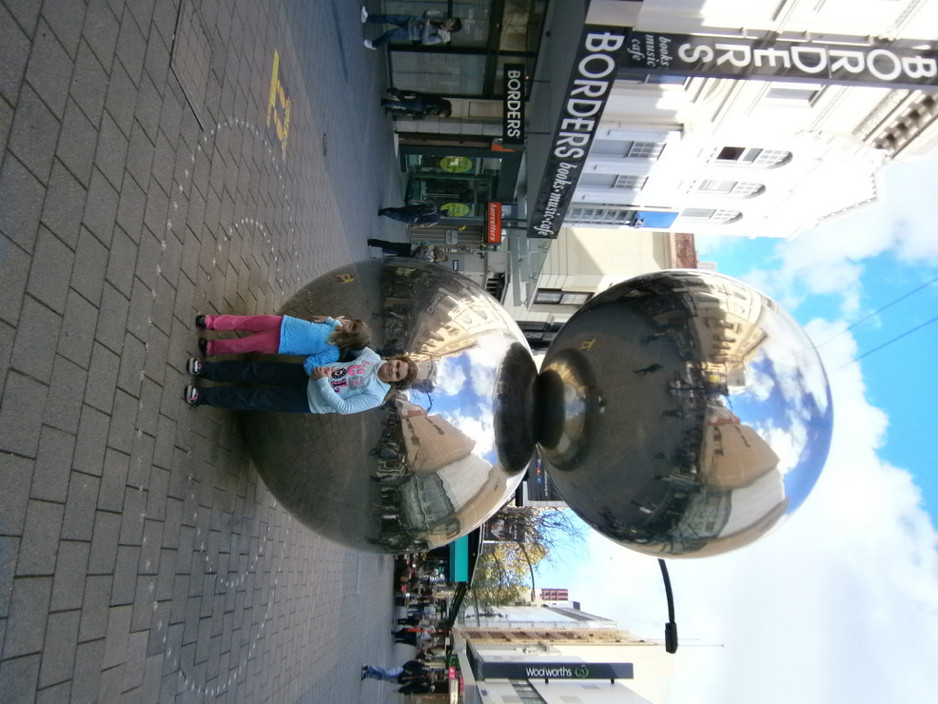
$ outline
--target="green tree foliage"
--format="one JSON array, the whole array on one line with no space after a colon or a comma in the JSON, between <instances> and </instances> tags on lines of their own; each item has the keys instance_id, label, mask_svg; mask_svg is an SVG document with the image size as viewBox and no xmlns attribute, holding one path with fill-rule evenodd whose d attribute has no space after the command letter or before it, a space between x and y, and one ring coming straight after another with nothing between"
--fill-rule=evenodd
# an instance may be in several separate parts
<instances>
[{"instance_id":1,"label":"green tree foliage","mask_svg":"<svg viewBox=\"0 0 938 704\"><path fill-rule=\"evenodd\" d=\"M483 544L469 596L479 612L489 611L495 606L531 602L532 576L536 564L543 559L550 559L550 550L561 542L583 542L583 531L566 509L505 506L489 520L489 524L498 526L497 533L505 538L499 542Z\"/></svg>"}]
</instances>

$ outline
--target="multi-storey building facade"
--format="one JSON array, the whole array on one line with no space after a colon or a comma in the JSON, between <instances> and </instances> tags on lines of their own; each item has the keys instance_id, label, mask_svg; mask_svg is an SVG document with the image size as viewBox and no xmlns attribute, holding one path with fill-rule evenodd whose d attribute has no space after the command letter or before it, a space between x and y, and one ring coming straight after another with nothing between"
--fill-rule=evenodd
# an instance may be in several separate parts
<instances>
[{"instance_id":1,"label":"multi-storey building facade","mask_svg":"<svg viewBox=\"0 0 938 704\"><path fill-rule=\"evenodd\" d=\"M935 137L934 56L929 28L938 18L938 5L924 2L834 2L776 1L679 3L650 0L643 2L591 2L586 23L627 27L626 58L621 61L564 223L659 228L701 234L790 237L844 211L877 199L876 174L889 159L913 157L932 146ZM681 52L713 59L708 64L677 61ZM838 63L857 67L855 72L833 70ZM906 61L911 77L896 67Z\"/></svg>"},{"instance_id":2,"label":"multi-storey building facade","mask_svg":"<svg viewBox=\"0 0 938 704\"><path fill-rule=\"evenodd\" d=\"M661 643L640 638L622 628L614 621L571 608L527 606L499 607L497 616L476 616L471 611L466 614L465 621L455 629L454 641L464 685L464 701L488 704L530 703L569 704L580 702L598 704L653 704L665 700L673 662Z\"/></svg>"},{"instance_id":3,"label":"multi-storey building facade","mask_svg":"<svg viewBox=\"0 0 938 704\"><path fill-rule=\"evenodd\" d=\"M550 61L553 35L542 46L531 105L555 105L553 115L533 109L528 142L527 238L510 238L509 277L503 303L521 324L533 347L545 346L576 309L597 292L634 275L663 268L700 266L693 251L693 235L791 237L879 199L878 174L892 160L914 158L932 148L938 134L934 96L938 55L926 29L938 18L938 4L918 1L844 3L795 0L750 3L593 0L583 14L578 47L568 62L569 79L559 101L548 86L548 74L562 70L562 61ZM575 9L553 6L550 27L575 25ZM560 227L550 210L568 198ZM713 59L709 62L678 61L681 55Z\"/></svg>"}]
</instances>

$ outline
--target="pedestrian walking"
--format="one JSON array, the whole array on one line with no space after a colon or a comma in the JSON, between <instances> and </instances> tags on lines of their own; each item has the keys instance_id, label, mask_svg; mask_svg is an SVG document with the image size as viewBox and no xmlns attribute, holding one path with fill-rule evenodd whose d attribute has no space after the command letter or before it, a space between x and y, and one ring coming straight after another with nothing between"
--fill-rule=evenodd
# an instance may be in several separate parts
<instances>
[{"instance_id":1,"label":"pedestrian walking","mask_svg":"<svg viewBox=\"0 0 938 704\"><path fill-rule=\"evenodd\" d=\"M432 247L427 243L414 244L409 242L398 242L371 238L367 240L368 246L379 247L386 256L408 257L437 263L447 261L449 257L444 250L438 247Z\"/></svg>"},{"instance_id":2,"label":"pedestrian walking","mask_svg":"<svg viewBox=\"0 0 938 704\"><path fill-rule=\"evenodd\" d=\"M257 353L308 357L303 364L308 375L317 367L339 361L342 353L363 350L369 343L371 334L369 326L360 319L348 319L344 317L313 316L311 321L290 316L262 315L245 316L237 315L197 315L195 322L198 328L211 331L245 331L254 333L248 336L228 339L213 339L199 338L199 349L208 357L219 355Z\"/></svg>"},{"instance_id":3,"label":"pedestrian walking","mask_svg":"<svg viewBox=\"0 0 938 704\"><path fill-rule=\"evenodd\" d=\"M404 389L416 378L417 365L407 354L383 358L370 348L365 348L356 360L317 367L308 375L303 364L292 363L239 361L205 362L191 357L187 369L193 377L230 385L201 387L190 384L184 389L184 399L191 407L204 405L235 410L260 410L293 413L353 414L381 406L390 389Z\"/></svg>"},{"instance_id":4,"label":"pedestrian walking","mask_svg":"<svg viewBox=\"0 0 938 704\"><path fill-rule=\"evenodd\" d=\"M361 680L368 678L375 679L388 682L397 683L398 678L403 672L403 667L397 667L389 668L380 666L368 665L363 665L361 671Z\"/></svg>"},{"instance_id":5,"label":"pedestrian walking","mask_svg":"<svg viewBox=\"0 0 938 704\"><path fill-rule=\"evenodd\" d=\"M378 210L378 215L386 217L409 225L428 226L435 224L441 219L443 214L438 206L434 203L420 202L415 202L396 207L385 207Z\"/></svg>"},{"instance_id":6,"label":"pedestrian walking","mask_svg":"<svg viewBox=\"0 0 938 704\"><path fill-rule=\"evenodd\" d=\"M431 46L449 42L453 33L461 30L463 24L459 18L448 18L440 20L430 18L427 11L421 16L402 14L369 14L365 8L361 7L361 23L395 26L374 40L364 39L363 43L366 48L374 50L392 41L407 42L423 46Z\"/></svg>"},{"instance_id":7,"label":"pedestrian walking","mask_svg":"<svg viewBox=\"0 0 938 704\"><path fill-rule=\"evenodd\" d=\"M410 645L417 647L422 647L432 642L435 629L431 627L403 627L395 631L391 631L395 638L395 642Z\"/></svg>"},{"instance_id":8,"label":"pedestrian walking","mask_svg":"<svg viewBox=\"0 0 938 704\"><path fill-rule=\"evenodd\" d=\"M405 693L415 693L433 691L426 688L432 685L431 677L433 671L424 663L417 660L409 660L400 667L390 668L363 664L361 672L361 679L371 678L403 685L398 691Z\"/></svg>"},{"instance_id":9,"label":"pedestrian walking","mask_svg":"<svg viewBox=\"0 0 938 704\"><path fill-rule=\"evenodd\" d=\"M382 99L381 104L387 112L419 118L431 116L448 117L452 114L452 106L451 102L437 95L417 92L389 91L394 97Z\"/></svg>"}]
</instances>

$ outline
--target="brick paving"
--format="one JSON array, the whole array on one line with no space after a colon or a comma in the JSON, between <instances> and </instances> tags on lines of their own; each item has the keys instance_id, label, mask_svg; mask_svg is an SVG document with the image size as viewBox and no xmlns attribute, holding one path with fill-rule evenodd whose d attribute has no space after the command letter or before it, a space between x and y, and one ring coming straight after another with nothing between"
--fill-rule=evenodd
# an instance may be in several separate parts
<instances>
[{"instance_id":1,"label":"brick paving","mask_svg":"<svg viewBox=\"0 0 938 704\"><path fill-rule=\"evenodd\" d=\"M230 413L191 411L181 402L185 359L196 350L195 313L269 313L309 280L348 261L367 258L366 237L401 238L396 225L374 215L379 206L401 200L401 183L389 123L378 104L388 74L383 53L363 50L358 4L337 0L0 0L0 413L0 702L394 702L391 685L358 679L360 663L394 664L401 654L390 644L392 558L349 551L311 533L282 511L258 478ZM275 126L287 116L278 90L270 92L275 55L282 94L291 101L285 148Z\"/></svg>"}]
</instances>

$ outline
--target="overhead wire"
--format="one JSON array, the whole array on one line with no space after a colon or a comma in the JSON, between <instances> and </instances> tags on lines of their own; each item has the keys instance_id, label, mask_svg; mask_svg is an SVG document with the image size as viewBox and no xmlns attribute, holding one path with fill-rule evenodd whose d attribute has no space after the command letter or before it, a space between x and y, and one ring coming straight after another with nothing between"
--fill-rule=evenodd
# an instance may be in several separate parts
<instances>
[{"instance_id":1,"label":"overhead wire","mask_svg":"<svg viewBox=\"0 0 938 704\"><path fill-rule=\"evenodd\" d=\"M836 372L858 362L862 359L871 354L890 345L899 340L913 333L926 326L938 321L938 316L935 317L908 330L886 342L872 349L865 352L851 361L834 370L832 373Z\"/></svg>"},{"instance_id":2,"label":"overhead wire","mask_svg":"<svg viewBox=\"0 0 938 704\"><path fill-rule=\"evenodd\" d=\"M896 298L860 319L856 321L843 330L817 346L819 348L825 345L870 319L878 315L883 311L935 283L938 282L938 276L931 280L904 294Z\"/></svg>"},{"instance_id":3,"label":"overhead wire","mask_svg":"<svg viewBox=\"0 0 938 704\"><path fill-rule=\"evenodd\" d=\"M892 300L871 313L856 321L846 328L819 345L818 349L870 319L878 315L883 311L932 285L938 281L938 276L912 290ZM830 373L835 373L856 363L864 358L933 323L938 321L938 316L920 324L863 353L854 359L835 369Z\"/></svg>"}]
</instances>

